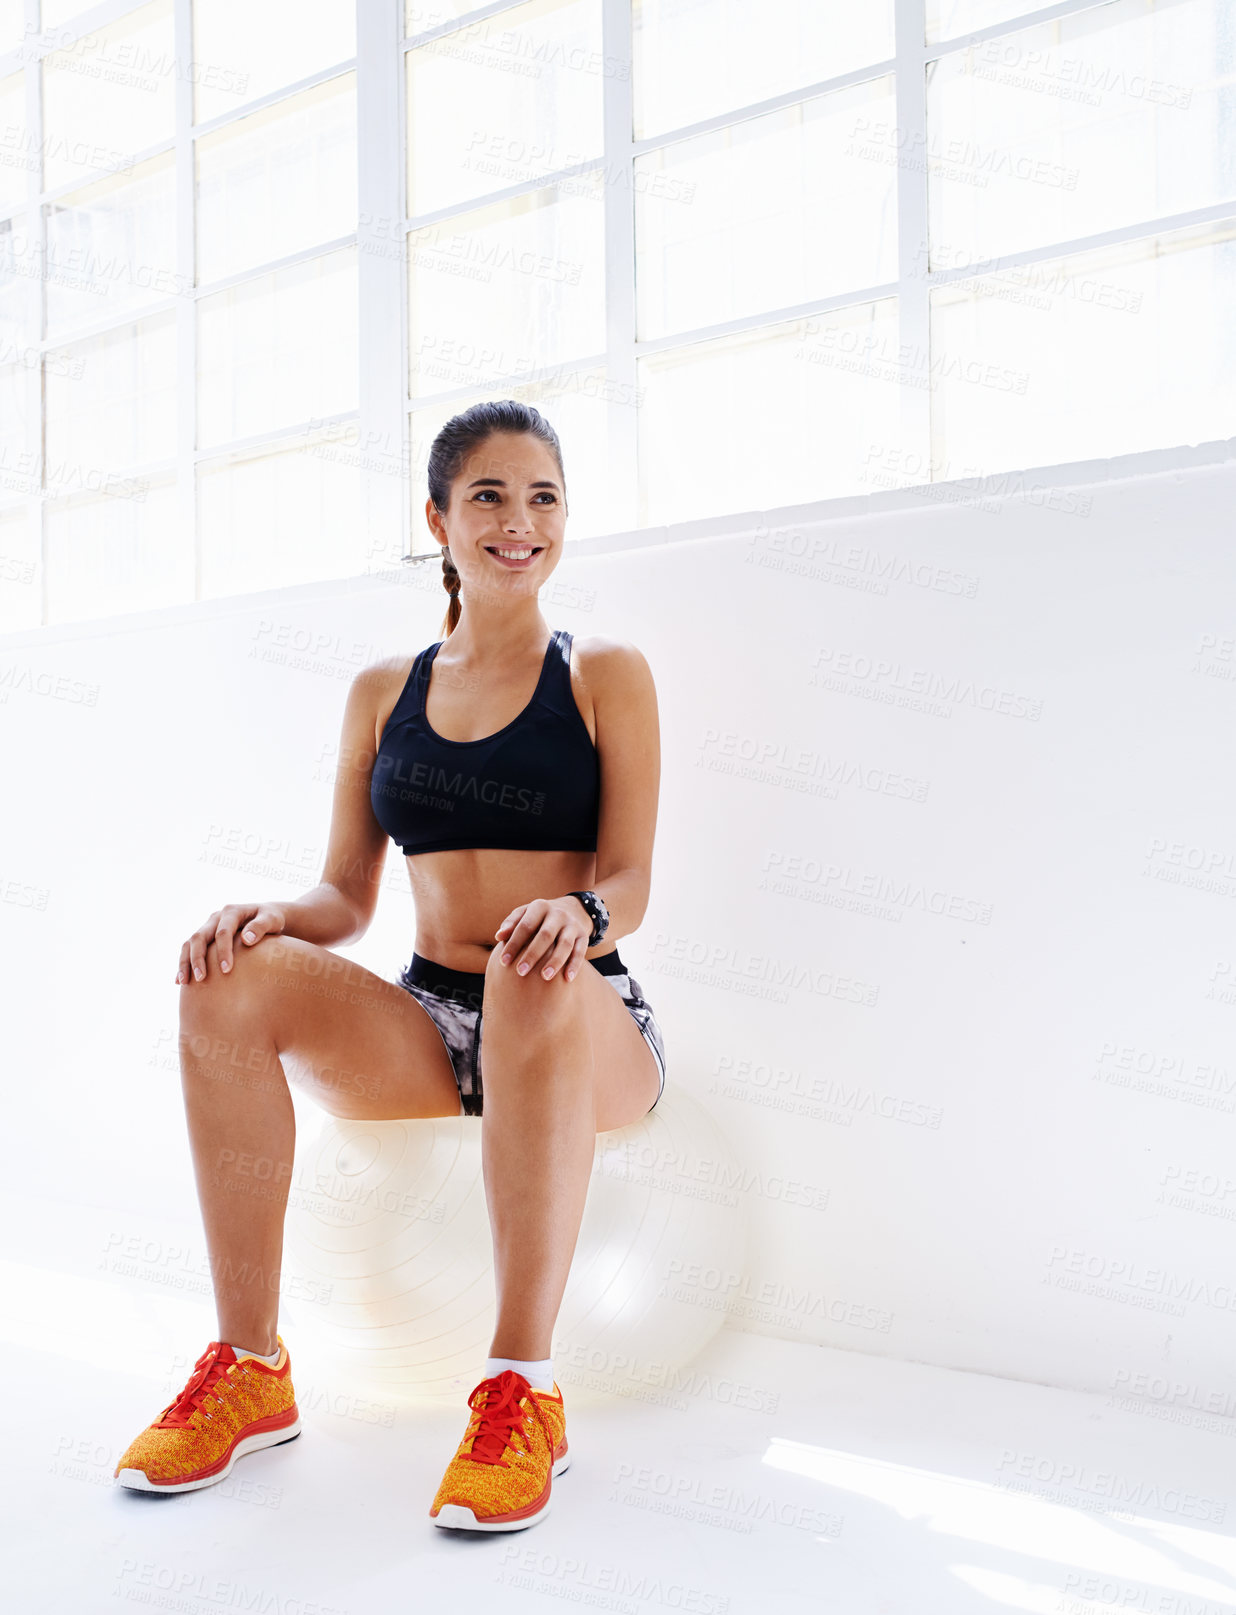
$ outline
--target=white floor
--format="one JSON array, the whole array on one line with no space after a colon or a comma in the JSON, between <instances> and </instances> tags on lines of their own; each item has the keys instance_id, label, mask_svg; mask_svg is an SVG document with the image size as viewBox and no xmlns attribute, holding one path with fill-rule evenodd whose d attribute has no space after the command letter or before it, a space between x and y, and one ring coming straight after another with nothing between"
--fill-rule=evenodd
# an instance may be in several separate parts
<instances>
[{"instance_id":1,"label":"white floor","mask_svg":"<svg viewBox=\"0 0 1236 1615\"><path fill-rule=\"evenodd\" d=\"M57 1322L53 1351L10 1339L0 1360L8 1438L0 1516L5 1522L4 1608L23 1614L92 1615L133 1605L197 1615L237 1611L295 1615L550 1610L573 1606L646 1615L669 1611L709 1614L967 1615L979 1611L1228 1615L1236 1603L1236 1423L1211 1419L1190 1427L1110 1406L1105 1395L1083 1395L725 1331L707 1352L691 1389L602 1402L566 1394L573 1464L555 1486L552 1516L520 1534L485 1536L440 1531L426 1516L433 1492L466 1422L467 1408L396 1409L336 1383L289 1337L306 1432L295 1442L242 1459L227 1483L170 1499L127 1493L110 1479L118 1452L172 1395L140 1350L126 1354L125 1326L79 1312L76 1328Z\"/></svg>"}]
</instances>

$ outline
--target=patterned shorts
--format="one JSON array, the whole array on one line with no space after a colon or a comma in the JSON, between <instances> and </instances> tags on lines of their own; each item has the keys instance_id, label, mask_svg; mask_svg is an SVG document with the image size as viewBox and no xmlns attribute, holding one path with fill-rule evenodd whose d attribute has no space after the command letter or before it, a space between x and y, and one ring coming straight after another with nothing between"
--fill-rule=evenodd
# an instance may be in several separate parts
<instances>
[{"instance_id":1,"label":"patterned shorts","mask_svg":"<svg viewBox=\"0 0 1236 1615\"><path fill-rule=\"evenodd\" d=\"M484 973L463 972L445 967L414 952L410 962L396 979L426 1009L436 1025L450 1057L461 1101L461 1114L481 1116L483 1095L480 1053ZM615 987L655 1057L661 1077L655 1106L664 1091L666 1066L663 1035L638 982L627 971L616 951L587 961Z\"/></svg>"}]
</instances>

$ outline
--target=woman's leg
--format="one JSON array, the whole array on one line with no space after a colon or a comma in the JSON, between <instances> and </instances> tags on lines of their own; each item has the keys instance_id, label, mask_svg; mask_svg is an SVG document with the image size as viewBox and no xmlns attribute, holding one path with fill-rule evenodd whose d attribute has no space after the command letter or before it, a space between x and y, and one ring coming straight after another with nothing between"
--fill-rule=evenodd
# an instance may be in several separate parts
<instances>
[{"instance_id":1,"label":"woman's leg","mask_svg":"<svg viewBox=\"0 0 1236 1615\"><path fill-rule=\"evenodd\" d=\"M487 964L482 1021L481 1063L483 1082L482 1163L494 1248L498 1316L489 1355L536 1362L551 1356L552 1336L581 1224L598 1132L626 1125L644 1115L656 1100L660 1077L654 1058L617 991L589 964L569 983L559 973L546 982L536 969L519 978L494 949Z\"/></svg>"},{"instance_id":2,"label":"woman's leg","mask_svg":"<svg viewBox=\"0 0 1236 1615\"><path fill-rule=\"evenodd\" d=\"M268 937L252 949L238 944L231 973L221 973L213 946L208 950L206 978L180 987L180 1060L188 1128L216 1298L219 1339L266 1355L275 1349L284 1215L293 1172L294 1114L288 1083L296 1080L332 1115L369 1120L458 1115L459 1098L448 1056L437 1029L422 1006L405 990L328 949L293 938Z\"/></svg>"}]
</instances>

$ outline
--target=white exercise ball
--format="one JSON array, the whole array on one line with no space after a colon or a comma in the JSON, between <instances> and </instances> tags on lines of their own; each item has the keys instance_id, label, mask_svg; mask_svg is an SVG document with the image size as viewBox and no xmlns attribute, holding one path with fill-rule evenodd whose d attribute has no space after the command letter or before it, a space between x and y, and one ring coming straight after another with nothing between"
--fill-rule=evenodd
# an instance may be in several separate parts
<instances>
[{"instance_id":1,"label":"white exercise ball","mask_svg":"<svg viewBox=\"0 0 1236 1615\"><path fill-rule=\"evenodd\" d=\"M287 1217L283 1288L290 1324L351 1378L395 1397L457 1397L480 1379L496 1322L492 1246L481 1167L481 1118L460 1118L359 1123L328 1118L309 1146L300 1145ZM713 1117L700 1103L669 1086L652 1112L629 1126L599 1134L579 1238L553 1338L553 1354L558 1381L576 1397L638 1394L641 1387L665 1385L715 1336L725 1320L724 1293L707 1275L741 1274L746 1254L747 1220L741 1169Z\"/></svg>"}]
</instances>

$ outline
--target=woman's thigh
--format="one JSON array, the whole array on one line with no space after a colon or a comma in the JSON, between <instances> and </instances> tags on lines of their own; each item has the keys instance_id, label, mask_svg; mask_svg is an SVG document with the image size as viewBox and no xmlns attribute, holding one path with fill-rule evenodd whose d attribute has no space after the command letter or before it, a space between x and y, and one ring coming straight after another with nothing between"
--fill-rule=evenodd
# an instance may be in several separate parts
<instances>
[{"instance_id":1,"label":"woman's thigh","mask_svg":"<svg viewBox=\"0 0 1236 1615\"><path fill-rule=\"evenodd\" d=\"M440 1033L423 1007L404 989L332 950L295 938L270 935L251 948L237 946L231 971L224 975L210 956L206 979L181 986L182 1024L189 1033L196 1027L243 1042L246 1027L272 1040L289 1081L338 1118L362 1120L385 1120L459 1115L460 1102L451 1062ZM231 1058L244 1058L239 1048Z\"/></svg>"},{"instance_id":2,"label":"woman's thigh","mask_svg":"<svg viewBox=\"0 0 1236 1615\"><path fill-rule=\"evenodd\" d=\"M643 1118L658 1097L660 1074L656 1059L618 991L596 970L586 964L570 983L559 972L548 983L535 971L522 978L514 975L514 965L501 966L496 948L487 966L482 1018L481 1071L486 1090L501 1079L502 1058L524 1058L531 1042L541 1039L551 1052L565 1019L583 1027L585 1046L590 1050L597 1132L618 1128Z\"/></svg>"}]
</instances>

